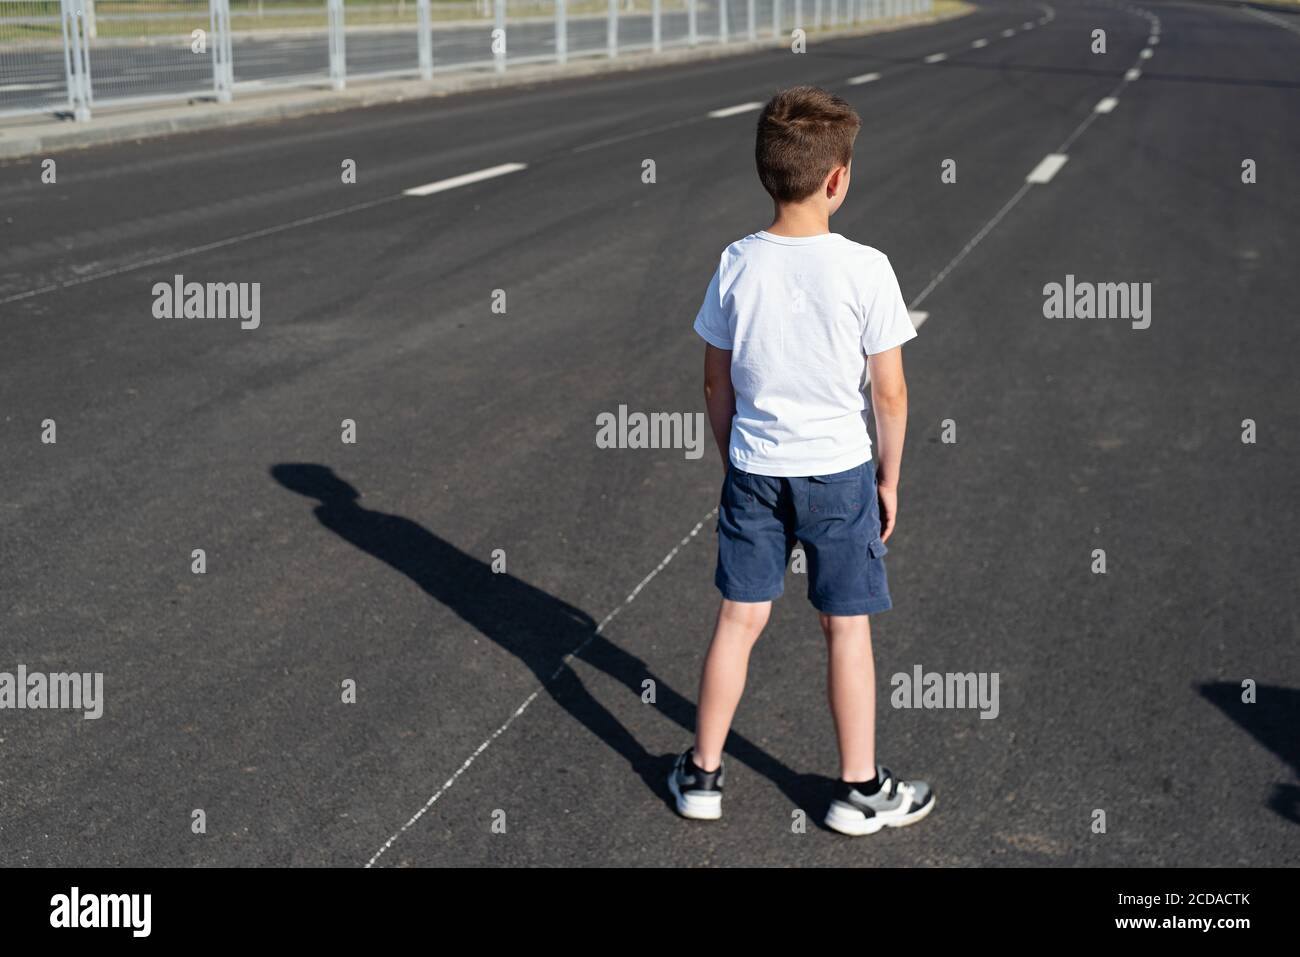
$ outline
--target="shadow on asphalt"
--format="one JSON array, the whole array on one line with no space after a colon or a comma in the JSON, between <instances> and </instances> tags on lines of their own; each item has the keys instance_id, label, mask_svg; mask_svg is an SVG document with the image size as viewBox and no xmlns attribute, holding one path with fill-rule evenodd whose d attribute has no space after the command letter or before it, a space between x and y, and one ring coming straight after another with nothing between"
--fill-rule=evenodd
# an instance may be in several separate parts
<instances>
[{"instance_id":1,"label":"shadow on asphalt","mask_svg":"<svg viewBox=\"0 0 1300 957\"><path fill-rule=\"evenodd\" d=\"M651 754L612 713L593 697L563 658L587 641L579 657L640 697L643 680L654 675L643 661L595 632L596 622L588 614L507 573L493 573L489 564L465 553L410 519L367 509L359 505L360 492L325 466L314 464L278 464L269 471L283 487L318 502L312 513L326 529L405 575L424 592L456 613L461 619L521 661L558 705L628 762L649 789L671 809L674 802L665 784L675 756ZM820 775L800 775L733 729L726 753L771 781L821 828L832 780ZM693 735L695 705L656 677L657 709Z\"/></svg>"},{"instance_id":2,"label":"shadow on asphalt","mask_svg":"<svg viewBox=\"0 0 1300 957\"><path fill-rule=\"evenodd\" d=\"M1234 720L1257 740L1289 765L1295 775L1300 779L1300 690L1259 684L1256 688L1256 703L1242 702L1242 689L1239 683L1215 682L1200 685L1198 689L1203 696ZM1278 783L1267 802L1268 807L1290 822L1300 824L1300 785Z\"/></svg>"}]
</instances>

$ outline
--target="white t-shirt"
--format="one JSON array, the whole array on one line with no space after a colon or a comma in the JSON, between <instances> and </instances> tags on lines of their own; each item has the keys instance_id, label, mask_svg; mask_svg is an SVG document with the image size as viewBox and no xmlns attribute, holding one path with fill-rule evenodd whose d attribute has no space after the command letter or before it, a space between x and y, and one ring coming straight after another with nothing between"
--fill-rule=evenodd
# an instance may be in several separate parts
<instances>
[{"instance_id":1,"label":"white t-shirt","mask_svg":"<svg viewBox=\"0 0 1300 957\"><path fill-rule=\"evenodd\" d=\"M867 405L862 390L865 357L899 346L917 335L886 255L834 233L805 237L785 237L759 231L725 248L693 327L706 342L732 353L731 374L737 404L730 437L730 461L741 470L768 476L805 476L831 474L855 467L871 459L871 445L864 414Z\"/></svg>"}]
</instances>

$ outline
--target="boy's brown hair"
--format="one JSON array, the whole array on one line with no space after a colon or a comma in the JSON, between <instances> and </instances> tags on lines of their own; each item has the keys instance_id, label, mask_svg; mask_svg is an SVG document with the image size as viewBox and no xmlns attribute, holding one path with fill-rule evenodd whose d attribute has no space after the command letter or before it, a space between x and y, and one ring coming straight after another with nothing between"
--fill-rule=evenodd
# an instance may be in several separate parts
<instances>
[{"instance_id":1,"label":"boy's brown hair","mask_svg":"<svg viewBox=\"0 0 1300 957\"><path fill-rule=\"evenodd\" d=\"M861 125L860 118L850 105L840 97L815 86L800 86L781 91L767 103L758 121L755 155L759 177L764 187L774 200L781 203L801 201L813 194L834 167L848 164L852 158L854 141Z\"/></svg>"}]
</instances>

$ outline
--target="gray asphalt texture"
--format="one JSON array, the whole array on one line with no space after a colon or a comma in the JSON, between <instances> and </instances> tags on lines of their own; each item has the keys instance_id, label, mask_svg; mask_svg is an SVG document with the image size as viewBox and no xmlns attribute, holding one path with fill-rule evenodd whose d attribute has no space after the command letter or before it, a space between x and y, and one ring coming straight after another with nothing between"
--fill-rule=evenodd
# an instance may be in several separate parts
<instances>
[{"instance_id":1,"label":"gray asphalt texture","mask_svg":"<svg viewBox=\"0 0 1300 957\"><path fill-rule=\"evenodd\" d=\"M8 865L338 865L382 865L1293 865L1298 862L1300 661L1296 640L1297 425L1295 275L1300 35L1242 10L1155 2L1162 35L1143 71L1068 147L1069 161L1050 183L1031 187L919 306L931 315L906 353L912 412L898 526L888 557L895 610L874 620L882 763L935 784L940 805L923 824L855 841L819 827L837 757L824 695L825 647L795 574L756 653L729 749L725 819L714 825L677 820L662 783L673 753L689 744L698 673L716 606L713 521L722 468L711 451L597 449L595 417L606 410L701 411L702 346L690 324L722 247L768 222L769 205L752 171L753 113L713 120L705 114L808 81L843 93L863 116L851 193L832 228L889 254L909 301L937 276L1109 94L1146 44L1149 21L1116 4L1058 4L1054 21L1002 38L1044 7L996 0L941 25L730 59L378 108L60 155L56 185L41 185L38 160L0 165L0 410L1 670L104 671L105 716L0 710L0 863ZM153 319L152 284L180 272L189 280L261 282L263 324ZM1153 322L1044 318L1042 287L1066 278L1153 283ZM892 709L889 676L914 669L999 674L1001 711ZM417 200L402 189L511 161L524 171ZM628 596L703 519L705 524L628 603ZM207 575L190 573L191 549L206 549ZM1106 29L1109 53L1090 53L1092 30ZM340 184L342 160L357 161L358 184ZM1092 549L1106 549L1108 574L1092 574ZM341 420L356 420L358 443L340 442ZM1241 183L1242 159L1257 161L1258 183ZM45 418L57 421L57 445L39 441ZM343 680L357 681L358 703L340 703ZM193 809L206 811L207 834L190 833ZM491 574L493 549L506 551L507 574ZM939 180L946 158L957 160L957 184ZM957 443L939 441L943 420L956 420ZM657 183L641 182L643 159L657 161ZM1240 441L1245 418L1257 422L1257 443Z\"/></svg>"}]
</instances>

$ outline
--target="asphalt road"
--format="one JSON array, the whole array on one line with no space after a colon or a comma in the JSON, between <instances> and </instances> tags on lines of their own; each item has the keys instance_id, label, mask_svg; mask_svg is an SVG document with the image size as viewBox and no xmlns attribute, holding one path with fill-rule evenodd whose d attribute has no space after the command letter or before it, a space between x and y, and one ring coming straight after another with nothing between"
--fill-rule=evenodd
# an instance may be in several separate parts
<instances>
[{"instance_id":1,"label":"asphalt road","mask_svg":"<svg viewBox=\"0 0 1300 957\"><path fill-rule=\"evenodd\" d=\"M351 112L58 155L57 184L41 185L36 160L0 165L0 322L2 670L104 672L104 716L0 710L0 864L213 865L1296 865L1300 804L1300 656L1296 645L1297 409L1294 280L1300 35L1247 11L1188 3L1054 5L998 1L947 24L738 58ZM597 448L596 416L614 410L701 411L701 346L690 325L721 248L767 222L768 204L752 172L753 113L708 117L800 81L842 92L864 116L851 193L833 228L885 251L926 324L906 352L912 407L900 522L888 558L895 609L875 620L882 762L935 784L940 805L922 825L853 842L818 826L836 753L823 693L825 650L795 574L757 651L729 750L726 818L714 826L677 820L661 783L672 754L688 744L697 676L716 605L712 520L722 470L713 453ZM180 273L188 280L261 283L261 324L153 318L153 284ZM891 708L889 677L922 669L999 675L999 711ZM1044 318L1045 283L1151 282L1151 321ZM417 198L402 190L506 163L528 164L511 174ZM1050 183L1024 184L1049 153L1069 155ZM1108 53L1090 53L1092 30L1106 30ZM191 573L192 549L206 550L207 574ZM345 159L357 161L358 183L339 182ZM1241 182L1242 159L1255 160L1258 182ZM57 443L40 442L44 419L56 420ZM356 421L356 444L340 441L342 420ZM1243 680L1256 682L1257 703L1240 703Z\"/></svg>"}]
</instances>

